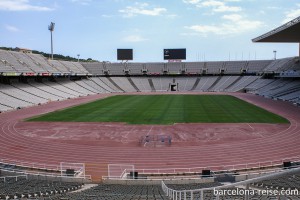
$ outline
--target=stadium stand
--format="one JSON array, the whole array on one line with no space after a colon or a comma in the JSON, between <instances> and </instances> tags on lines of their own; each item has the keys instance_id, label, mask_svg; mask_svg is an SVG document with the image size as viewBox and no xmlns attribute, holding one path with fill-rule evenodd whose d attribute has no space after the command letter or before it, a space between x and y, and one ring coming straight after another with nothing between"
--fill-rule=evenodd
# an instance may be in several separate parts
<instances>
[{"instance_id":1,"label":"stadium stand","mask_svg":"<svg viewBox=\"0 0 300 200\"><path fill-rule=\"evenodd\" d=\"M277 79L269 84L255 91L256 94L269 98L278 99L286 101L297 102L297 101L299 97L300 85L300 81L298 80L293 80Z\"/></svg>"},{"instance_id":2,"label":"stadium stand","mask_svg":"<svg viewBox=\"0 0 300 200\"><path fill-rule=\"evenodd\" d=\"M275 169L275 171L267 171L261 174L254 171L253 174L238 174L230 172L223 172L215 174L211 176L198 179L176 179L154 180L147 182L140 180L130 179L122 180L113 180L95 185L85 184L71 181L65 178L64 181L54 180L50 178L43 179L39 176L18 175L14 176L0 176L0 199L32 199L41 200L45 199L60 200L74 200L89 199L93 200L104 199L144 199L155 200L178 199L252 199L298 199L298 193L300 189L300 181L299 168L293 166L292 168L282 169ZM269 191L288 191L288 193L275 195L270 193L266 194L262 193L261 190ZM227 191L235 191L236 193L230 193ZM230 183L228 177L232 177ZM247 176L252 177L247 180ZM246 177L243 179L240 177Z\"/></svg>"},{"instance_id":3,"label":"stadium stand","mask_svg":"<svg viewBox=\"0 0 300 200\"><path fill-rule=\"evenodd\" d=\"M225 90L226 91L236 92L241 91L259 78L261 77L257 76L241 76L239 80L238 78L235 83L234 81L233 84L228 86Z\"/></svg>"},{"instance_id":4,"label":"stadium stand","mask_svg":"<svg viewBox=\"0 0 300 200\"><path fill-rule=\"evenodd\" d=\"M38 54L25 54L27 55L40 66L42 66L42 68L43 68L47 71L51 73L59 73L60 71L49 64L47 60L42 55Z\"/></svg>"},{"instance_id":5,"label":"stadium stand","mask_svg":"<svg viewBox=\"0 0 300 200\"><path fill-rule=\"evenodd\" d=\"M281 171L260 176L243 181L239 181L232 183L227 183L222 185L217 182L213 183L212 182L210 187L206 187L207 184L202 185L192 185L192 187L187 185L179 186L174 186L162 183L162 187L167 196L172 200L177 199L244 199L252 199L250 200L265 199L267 200L272 199L298 199L299 191L299 168L295 169Z\"/></svg>"},{"instance_id":6,"label":"stadium stand","mask_svg":"<svg viewBox=\"0 0 300 200\"><path fill-rule=\"evenodd\" d=\"M93 94L96 94L97 92L97 91L83 83L82 81L68 81L62 85L68 88L76 91L80 93L82 97L83 96L89 95Z\"/></svg>"},{"instance_id":7,"label":"stadium stand","mask_svg":"<svg viewBox=\"0 0 300 200\"><path fill-rule=\"evenodd\" d=\"M160 185L130 185L110 184L100 184L97 186L79 193L75 193L62 195L62 198L78 200L85 199L90 199L97 200L104 199L111 200L134 199L138 199L161 200L165 200L169 199L167 198L162 190Z\"/></svg>"},{"instance_id":8,"label":"stadium stand","mask_svg":"<svg viewBox=\"0 0 300 200\"><path fill-rule=\"evenodd\" d=\"M147 70L149 74L161 74L165 71L171 74L180 74L182 70L186 70L187 73L196 74L201 74L204 70L208 73L213 74L219 74L223 69L223 73L228 74L239 74L244 70L251 72L270 72L287 70L293 67L295 62L297 62L297 58L286 58L273 61L269 60L251 61L238 61L216 62L199 62L177 63L110 63L108 62L104 64L99 62L83 63L63 61L48 60L41 55L35 54L1 50L0 52L1 66L10 66L10 68L5 70L11 71L15 70L18 72L30 72L43 73L47 72L52 73L72 73L85 75L89 73L95 75L103 75L104 71L108 71L110 75L125 75L124 71L125 69L129 70L129 74L136 75L141 75L143 69Z\"/></svg>"},{"instance_id":9,"label":"stadium stand","mask_svg":"<svg viewBox=\"0 0 300 200\"><path fill-rule=\"evenodd\" d=\"M186 73L189 74L198 74L202 73L202 69L204 68L204 63L202 62L187 62L189 63L185 63Z\"/></svg>"},{"instance_id":10,"label":"stadium stand","mask_svg":"<svg viewBox=\"0 0 300 200\"><path fill-rule=\"evenodd\" d=\"M202 62L170 63L103 63L99 62L83 63L53 60L48 60L41 55L23 53L0 50L0 71L1 75L0 92L0 113L48 103L52 101L61 101L73 98L104 93L171 92L171 84L180 92L248 92L268 98L285 101L289 101L300 106L300 84L299 77L281 77L279 73L289 70L298 70L299 66L296 58L287 58L275 60ZM29 179L22 176L20 178L12 177L0 177L0 199L50 199L54 200L85 199L170 199L163 186L156 184L112 184L102 183L92 188L74 193L72 191L80 188L84 185L72 182L68 183L57 181ZM169 184L165 186L173 191L193 191L193 199L216 199L212 191L214 187L224 186L222 182L214 181L209 183L177 184ZM268 188L299 188L299 172L275 178L270 178L257 182L251 182L250 187L256 190ZM227 195L218 199L245 199L245 196L237 196ZM259 195L254 195L248 199L271 199L274 197L266 197ZM185 197L183 192L179 194L181 198L192 198L191 193L186 193ZM225 189L246 188L234 185ZM6 73L16 73L13 77ZM298 199L294 197L287 197L291 199ZM201 194L200 189L205 189ZM34 73L27 76L26 73Z\"/></svg>"},{"instance_id":11,"label":"stadium stand","mask_svg":"<svg viewBox=\"0 0 300 200\"><path fill-rule=\"evenodd\" d=\"M18 109L24 107L26 107L34 105L35 104L26 101L22 99L16 98L13 96L8 95L10 94L5 93L5 90L8 88L4 88L3 91L0 92L1 102L1 104L7 107L12 107L10 108Z\"/></svg>"},{"instance_id":12,"label":"stadium stand","mask_svg":"<svg viewBox=\"0 0 300 200\"><path fill-rule=\"evenodd\" d=\"M104 83L101 78L96 77L93 77L89 79L91 80L96 84L102 88L103 88L105 92L111 92L109 93L115 92L116 92L116 91Z\"/></svg>"},{"instance_id":13,"label":"stadium stand","mask_svg":"<svg viewBox=\"0 0 300 200\"><path fill-rule=\"evenodd\" d=\"M21 52L11 51L0 50L1 68L1 72L10 72L27 73L34 72L38 74L45 73L50 73L49 76L53 73L69 73L81 75L87 75L89 72L80 63L76 62L64 61L48 60L41 55L37 54L33 54L29 53L29 54Z\"/></svg>"},{"instance_id":14,"label":"stadium stand","mask_svg":"<svg viewBox=\"0 0 300 200\"><path fill-rule=\"evenodd\" d=\"M220 70L224 69L225 71L225 63L223 62L207 62L204 64L204 68L207 70L206 73L215 74L220 74Z\"/></svg>"},{"instance_id":15,"label":"stadium stand","mask_svg":"<svg viewBox=\"0 0 300 200\"><path fill-rule=\"evenodd\" d=\"M133 180L117 180L89 186L89 184L85 185L81 183L44 180L30 178L26 175L14 176L8 176L0 177L0 199L36 199L69 200L94 199L92 200L105 199L145 199L154 200L177 199L254 199L299 199L296 192L300 190L300 182L299 168L293 168L284 170L272 171L261 174L256 173L248 175L253 178L240 181L235 181L235 175L225 174L213 175L213 177L198 179L184 179L164 180L161 185L159 180L146 183L145 181ZM260 190L275 191L287 191L290 193L276 195L269 193L264 195ZM226 179L220 179L223 177L233 177L232 182L226 182L228 178ZM230 193L227 191L235 191L236 193ZM237 173L236 178L240 176ZM222 180L221 182L216 180Z\"/></svg>"},{"instance_id":16,"label":"stadium stand","mask_svg":"<svg viewBox=\"0 0 300 200\"><path fill-rule=\"evenodd\" d=\"M194 88L194 91L208 91L208 90L218 78L218 76L204 76L200 78L200 82L198 84L196 88Z\"/></svg>"},{"instance_id":17,"label":"stadium stand","mask_svg":"<svg viewBox=\"0 0 300 200\"><path fill-rule=\"evenodd\" d=\"M43 199L48 198L50 199L61 196L63 194L68 192L77 190L81 188L83 184L77 183L72 183L57 181L50 181L44 180L30 179L25 175L21 176L8 176L0 177L0 199L7 199L5 200L14 199Z\"/></svg>"},{"instance_id":18,"label":"stadium stand","mask_svg":"<svg viewBox=\"0 0 300 200\"><path fill-rule=\"evenodd\" d=\"M178 63L174 62L175 63L169 63L166 65L167 69L167 71L171 74L180 74L182 69L183 69L183 65L182 63Z\"/></svg>"},{"instance_id":19,"label":"stadium stand","mask_svg":"<svg viewBox=\"0 0 300 200\"><path fill-rule=\"evenodd\" d=\"M262 72L267 66L271 64L272 61L268 60L260 60L256 61L248 61L246 68L247 66L247 72L253 73L251 72L257 73Z\"/></svg>"},{"instance_id":20,"label":"stadium stand","mask_svg":"<svg viewBox=\"0 0 300 200\"><path fill-rule=\"evenodd\" d=\"M139 89L140 91L145 92L151 92L152 90L149 83L148 79L143 77L133 77L131 78L132 80Z\"/></svg>"},{"instance_id":21,"label":"stadium stand","mask_svg":"<svg viewBox=\"0 0 300 200\"><path fill-rule=\"evenodd\" d=\"M17 72L21 73L28 72L33 72L33 70L28 67L22 60L19 60L12 55L10 51L8 51L0 50L0 56L1 62L3 67L2 68L4 71L1 72Z\"/></svg>"},{"instance_id":22,"label":"stadium stand","mask_svg":"<svg viewBox=\"0 0 300 200\"><path fill-rule=\"evenodd\" d=\"M92 80L100 80L96 78L91 79L86 79L75 81L71 81L68 79L60 79L56 81L50 81L36 82L32 80L29 80L28 83L23 83L16 81L12 81L10 85L6 84L0 84L1 89L0 94L2 98L0 111L6 111L35 105L42 104L52 101L56 101L83 96L102 93L113 92L108 86L105 87L104 83L99 81L100 85L96 84L98 83Z\"/></svg>"},{"instance_id":23,"label":"stadium stand","mask_svg":"<svg viewBox=\"0 0 300 200\"><path fill-rule=\"evenodd\" d=\"M232 62L227 62L225 63L225 67L223 67L227 70L225 70L225 74L240 74L243 70L247 70L246 69L247 62L245 61L230 61Z\"/></svg>"},{"instance_id":24,"label":"stadium stand","mask_svg":"<svg viewBox=\"0 0 300 200\"><path fill-rule=\"evenodd\" d=\"M141 63L128 63L128 64L127 66L131 75L141 75L142 73L143 65L145 64Z\"/></svg>"},{"instance_id":25,"label":"stadium stand","mask_svg":"<svg viewBox=\"0 0 300 200\"><path fill-rule=\"evenodd\" d=\"M88 74L88 71L80 64L76 62L64 61L60 61L62 65L64 65L68 70L71 74L85 75Z\"/></svg>"},{"instance_id":26,"label":"stadium stand","mask_svg":"<svg viewBox=\"0 0 300 200\"><path fill-rule=\"evenodd\" d=\"M83 82L96 90L97 93L107 93L107 92L104 88L99 85L94 81L90 78L86 79L82 79Z\"/></svg>"},{"instance_id":27,"label":"stadium stand","mask_svg":"<svg viewBox=\"0 0 300 200\"><path fill-rule=\"evenodd\" d=\"M70 70L64 65L59 61L55 60L49 60L50 65L54 68L58 70L60 72L64 74L67 73L67 74L70 73Z\"/></svg>"},{"instance_id":28,"label":"stadium stand","mask_svg":"<svg viewBox=\"0 0 300 200\"><path fill-rule=\"evenodd\" d=\"M39 63L36 61L31 59L28 55L29 54L27 54L20 52L16 52L12 51L9 53L11 53L13 57L14 56L16 60L17 60L24 65L28 66L28 68L29 68L33 71L37 73L44 73L48 72L47 69L43 68L43 66Z\"/></svg>"},{"instance_id":29,"label":"stadium stand","mask_svg":"<svg viewBox=\"0 0 300 200\"><path fill-rule=\"evenodd\" d=\"M79 73L81 73L81 75L88 75L88 71L83 67L81 63L77 62L72 62L72 64L76 67L77 67Z\"/></svg>"},{"instance_id":30,"label":"stadium stand","mask_svg":"<svg viewBox=\"0 0 300 200\"><path fill-rule=\"evenodd\" d=\"M270 84L276 80L272 79L264 79L260 78L258 79L250 84L251 85L248 85L246 89L250 90L253 94L254 93L253 91L257 90L266 86L269 84Z\"/></svg>"},{"instance_id":31,"label":"stadium stand","mask_svg":"<svg viewBox=\"0 0 300 200\"><path fill-rule=\"evenodd\" d=\"M164 65L166 64L162 63L146 63L146 68L148 72L148 74L161 74L163 73Z\"/></svg>"},{"instance_id":32,"label":"stadium stand","mask_svg":"<svg viewBox=\"0 0 300 200\"><path fill-rule=\"evenodd\" d=\"M300 95L300 91L298 86L296 89L298 90L291 92L290 92L287 94L283 94L277 98L279 99L287 101L290 101L295 103L299 103L300 97L299 99Z\"/></svg>"},{"instance_id":33,"label":"stadium stand","mask_svg":"<svg viewBox=\"0 0 300 200\"><path fill-rule=\"evenodd\" d=\"M83 67L90 73L94 75L104 75L104 71L103 64L99 62L90 62L88 63L82 63Z\"/></svg>"},{"instance_id":34,"label":"stadium stand","mask_svg":"<svg viewBox=\"0 0 300 200\"><path fill-rule=\"evenodd\" d=\"M60 80L58 81L52 81L50 84L50 86L57 90L58 90L66 94L67 96L67 98L73 98L78 97L82 94L77 91L76 88L69 88L65 86L71 81L67 80ZM47 84L46 82L45 84Z\"/></svg>"},{"instance_id":35,"label":"stadium stand","mask_svg":"<svg viewBox=\"0 0 300 200\"><path fill-rule=\"evenodd\" d=\"M37 88L43 91L54 95L57 96L58 100L61 100L66 99L70 97L70 95L57 89L52 86L55 84L49 81L47 81L40 83L42 82L35 82L33 81L28 83L33 87Z\"/></svg>"},{"instance_id":36,"label":"stadium stand","mask_svg":"<svg viewBox=\"0 0 300 200\"><path fill-rule=\"evenodd\" d=\"M2 85L1 83L0 87L4 89L1 92L11 97L14 97L15 99L19 99L32 104L46 103L47 101L47 100L43 98L38 96L34 96L29 93L18 88L13 86L14 85Z\"/></svg>"},{"instance_id":37,"label":"stadium stand","mask_svg":"<svg viewBox=\"0 0 300 200\"><path fill-rule=\"evenodd\" d=\"M226 88L239 78L239 76L222 76L222 77L219 82L218 82L213 86L215 87L210 88L210 91L216 91L214 92L224 91L225 89Z\"/></svg>"},{"instance_id":38,"label":"stadium stand","mask_svg":"<svg viewBox=\"0 0 300 200\"><path fill-rule=\"evenodd\" d=\"M169 91L171 83L178 86L178 91L209 91L220 92L225 91L229 92L246 91L270 98L278 99L298 103L299 85L299 81L295 80L278 78L276 79L264 79L258 76L203 76L198 78L194 77L177 77L173 78L163 77L134 77L130 78L126 77L91 77L91 78L74 81L67 78L61 78L54 81L43 80L43 82L37 82L32 79L25 83L17 81L13 81L9 84L0 84L1 88L0 92L3 97L1 104L1 111L26 107L46 103L50 101L55 101L95 94L119 92L136 92L141 91L145 92L156 91ZM150 83L154 86L152 88Z\"/></svg>"},{"instance_id":39,"label":"stadium stand","mask_svg":"<svg viewBox=\"0 0 300 200\"><path fill-rule=\"evenodd\" d=\"M152 80L155 91L168 91L169 89L169 84L171 83L172 79L173 78L166 78L168 77L163 78L159 77L154 77L150 79Z\"/></svg>"},{"instance_id":40,"label":"stadium stand","mask_svg":"<svg viewBox=\"0 0 300 200\"><path fill-rule=\"evenodd\" d=\"M293 190L295 189L300 190L300 174L298 173L293 173L291 174L275 178L273 178L259 182L251 184L254 187L260 189L283 189L287 190L289 189Z\"/></svg>"},{"instance_id":41,"label":"stadium stand","mask_svg":"<svg viewBox=\"0 0 300 200\"><path fill-rule=\"evenodd\" d=\"M106 65L106 69L109 71L109 75L122 75L126 74L124 72L125 68L123 64L124 63L109 63Z\"/></svg>"},{"instance_id":42,"label":"stadium stand","mask_svg":"<svg viewBox=\"0 0 300 200\"><path fill-rule=\"evenodd\" d=\"M74 83L75 83L79 86L81 87L89 93L86 94L96 94L101 92L99 91L92 86L91 86L87 83L83 81L74 81Z\"/></svg>"},{"instance_id":43,"label":"stadium stand","mask_svg":"<svg viewBox=\"0 0 300 200\"><path fill-rule=\"evenodd\" d=\"M272 79L272 82L268 83L270 84L265 85L257 90L256 93L259 94L263 95L264 97L265 92L267 95L270 91L270 90L274 89L278 87L281 87L283 80L281 79Z\"/></svg>"},{"instance_id":44,"label":"stadium stand","mask_svg":"<svg viewBox=\"0 0 300 200\"><path fill-rule=\"evenodd\" d=\"M101 77L100 80L114 91L117 92L124 92L120 86L119 86L109 77Z\"/></svg>"},{"instance_id":45,"label":"stadium stand","mask_svg":"<svg viewBox=\"0 0 300 200\"><path fill-rule=\"evenodd\" d=\"M287 70L292 62L293 62L293 58L285 58L283 59L275 60L267 66L264 70L266 72L274 72Z\"/></svg>"},{"instance_id":46,"label":"stadium stand","mask_svg":"<svg viewBox=\"0 0 300 200\"><path fill-rule=\"evenodd\" d=\"M129 81L128 78L124 77L112 77L111 79L121 88L122 88L123 91L128 92L137 92L137 91L134 87Z\"/></svg>"},{"instance_id":47,"label":"stadium stand","mask_svg":"<svg viewBox=\"0 0 300 200\"><path fill-rule=\"evenodd\" d=\"M194 84L195 84L196 80L196 78L192 77L186 78L180 77L176 77L176 83L178 83L178 90L181 91L191 91Z\"/></svg>"}]
</instances>

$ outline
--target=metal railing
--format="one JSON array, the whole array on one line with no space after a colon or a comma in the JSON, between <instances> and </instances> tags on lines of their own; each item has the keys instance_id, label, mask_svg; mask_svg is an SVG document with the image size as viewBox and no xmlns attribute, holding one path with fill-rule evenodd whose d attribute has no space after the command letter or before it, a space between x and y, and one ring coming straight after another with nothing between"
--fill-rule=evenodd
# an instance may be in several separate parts
<instances>
[{"instance_id":1,"label":"metal railing","mask_svg":"<svg viewBox=\"0 0 300 200\"><path fill-rule=\"evenodd\" d=\"M172 200L193 200L197 193L197 200L204 200L204 192L206 191L210 191L223 189L228 188L233 188L237 186L245 186L245 188L249 188L249 184L255 183L266 180L276 178L280 176L283 176L292 173L299 173L300 171L300 165L296 168L288 169L266 175L259 177L238 182L226 185L219 186L215 187L206 188L191 190L177 190L169 188L164 182L163 180L161 183L162 189L167 197L168 197ZM217 200L220 198L220 194L218 192L215 196ZM247 194L245 193L244 199L249 199Z\"/></svg>"},{"instance_id":2,"label":"metal railing","mask_svg":"<svg viewBox=\"0 0 300 200\"><path fill-rule=\"evenodd\" d=\"M294 162L300 162L300 157L298 156L294 156L296 157L292 157L278 160L259 162L240 164L227 165L215 166L198 167L192 168L173 168L153 169L138 169L140 168L134 169L140 173L147 174L167 174L192 173L199 172L203 170L208 169L212 171L232 171L236 170L243 171L247 171L256 169L269 168L282 166L283 162L289 161Z\"/></svg>"},{"instance_id":3,"label":"metal railing","mask_svg":"<svg viewBox=\"0 0 300 200\"><path fill-rule=\"evenodd\" d=\"M53 165L37 163L33 163L20 161L5 159L0 159L0 169L3 171L22 174L27 175L39 176L52 177L57 177L79 179L84 179L91 180L91 175L86 175L85 173L85 169L84 164L80 163L70 163L69 166L72 166L80 164L84 166L79 167L81 168L76 169L74 176L68 176L68 175L63 173L64 169L66 168L62 168L62 164L57 165Z\"/></svg>"},{"instance_id":4,"label":"metal railing","mask_svg":"<svg viewBox=\"0 0 300 200\"><path fill-rule=\"evenodd\" d=\"M237 171L241 174L245 173L246 175L250 171L260 173L260 171L264 172L268 172L268 169L273 170L277 167L282 167L282 164L287 161L294 162L300 162L300 157L298 156L288 158L270 161L259 162L240 164L227 165L217 166L197 167L191 168L173 168L151 169L145 169L135 168L135 166L130 164L109 164L108 171L108 176L101 177L106 180L109 179L118 179L122 180L127 179L127 175L131 171L135 171L141 174L147 174L151 176L160 176L169 175L164 178L152 178L157 180L162 179L169 179L173 177L176 178L180 177L181 178L194 178L189 176L196 175L200 173L204 170L208 169L212 171L219 172L225 171L226 172L232 172ZM111 174L110 165L123 166L122 170L119 170L119 174Z\"/></svg>"}]
</instances>

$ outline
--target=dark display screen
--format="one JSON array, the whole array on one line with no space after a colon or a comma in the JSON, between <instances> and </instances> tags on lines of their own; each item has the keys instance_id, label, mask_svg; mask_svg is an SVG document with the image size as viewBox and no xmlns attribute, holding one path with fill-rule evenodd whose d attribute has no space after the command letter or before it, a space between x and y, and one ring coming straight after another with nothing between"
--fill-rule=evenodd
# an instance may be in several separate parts
<instances>
[{"instance_id":1,"label":"dark display screen","mask_svg":"<svg viewBox=\"0 0 300 200\"><path fill-rule=\"evenodd\" d=\"M117 49L117 59L120 60L133 60L133 49Z\"/></svg>"},{"instance_id":2,"label":"dark display screen","mask_svg":"<svg viewBox=\"0 0 300 200\"><path fill-rule=\"evenodd\" d=\"M186 60L186 49L164 49L164 60Z\"/></svg>"}]
</instances>

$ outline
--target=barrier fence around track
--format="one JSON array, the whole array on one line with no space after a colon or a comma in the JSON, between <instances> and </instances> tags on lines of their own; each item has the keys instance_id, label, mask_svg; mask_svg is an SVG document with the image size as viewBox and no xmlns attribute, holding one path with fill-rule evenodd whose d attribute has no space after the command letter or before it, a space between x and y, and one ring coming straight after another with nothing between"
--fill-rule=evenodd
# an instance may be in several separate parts
<instances>
[{"instance_id":1,"label":"barrier fence around track","mask_svg":"<svg viewBox=\"0 0 300 200\"><path fill-rule=\"evenodd\" d=\"M196 167L192 168L173 168L151 169L143 169L137 168L132 164L108 164L108 176L102 177L105 179L126 179L127 175L131 172L137 172L143 174L175 174L194 173L198 173L203 170L208 169L212 171L218 171L251 170L265 168L279 167L285 162L300 162L300 156L293 157L282 159L270 161L258 162L242 164L225 165L217 166ZM21 161L5 159L0 159L0 165L4 166L7 169L14 171L21 171L13 168L25 168L33 170L32 174L44 175L49 174L57 176L67 176L65 173L67 169L74 169L74 175L84 178L90 178L91 176L85 174L85 163L69 163L63 162L58 165L25 162Z\"/></svg>"},{"instance_id":2,"label":"barrier fence around track","mask_svg":"<svg viewBox=\"0 0 300 200\"><path fill-rule=\"evenodd\" d=\"M25 177L25 179L28 179L28 176L26 175L20 175L18 176L8 176L0 177L0 180L3 180L4 184L5 183L7 179L11 179L12 178L16 180L14 181L18 181L18 179L22 178L20 177Z\"/></svg>"},{"instance_id":3,"label":"barrier fence around track","mask_svg":"<svg viewBox=\"0 0 300 200\"><path fill-rule=\"evenodd\" d=\"M64 175L68 176L81 177L85 177L85 164L83 163L71 163L61 162L60 165L60 171L62 177Z\"/></svg>"},{"instance_id":4,"label":"barrier fence around track","mask_svg":"<svg viewBox=\"0 0 300 200\"><path fill-rule=\"evenodd\" d=\"M109 164L108 167L108 176L103 176L103 179L124 179L128 178L125 175L130 173L134 171L139 173L142 174L155 174L159 175L166 174L176 174L181 175L179 174L198 173L202 171L202 170L206 170L208 169L212 171L244 171L264 169L278 167L282 166L284 162L300 162L300 158L299 156L292 157L284 159L269 161L251 163L241 164L230 165L216 166L198 167L192 168L174 168L152 169L145 169L135 168L134 165L126 164Z\"/></svg>"},{"instance_id":5,"label":"barrier fence around track","mask_svg":"<svg viewBox=\"0 0 300 200\"><path fill-rule=\"evenodd\" d=\"M39 177L44 177L62 178L66 178L72 180L85 180L89 181L93 179L92 178L91 175L87 175L84 177L72 177L64 175L62 177L60 174L54 173L46 173L36 172L32 172L16 170L12 170L2 169L0 168L3 172L15 173L16 174L22 174L17 176L29 176L27 175Z\"/></svg>"},{"instance_id":6,"label":"barrier fence around track","mask_svg":"<svg viewBox=\"0 0 300 200\"><path fill-rule=\"evenodd\" d=\"M0 159L0 164L7 165L9 165L19 167L35 169L41 169L57 171L60 169L60 166L58 165L45 164L32 162L27 162L15 160L5 159Z\"/></svg>"},{"instance_id":7,"label":"barrier fence around track","mask_svg":"<svg viewBox=\"0 0 300 200\"><path fill-rule=\"evenodd\" d=\"M257 192L253 194L247 191L251 191L250 190L249 184L255 183L266 180L293 173L298 173L300 172L300 168L298 165L298 168L287 169L282 171L251 179L230 184L220 186L190 190L175 190L167 186L163 180L161 181L161 185L162 189L167 197L168 197L172 200L192 200L196 199L199 200L203 200L207 199L206 195L210 195L208 198L210 199L214 199L219 200L222 196L224 199L223 193L219 191L221 191L224 189L234 190L237 186L238 187L242 190L241 195L237 195L233 198L241 198L247 200L249 199L250 195L256 195L256 199L262 199L257 196ZM282 199L279 197L283 195L278 195L274 197L277 199ZM285 199L291 199L286 197L291 196L289 195L284 194ZM252 192L256 189L251 189ZM282 188L278 190L283 190L283 188ZM257 189L258 192L261 189ZM217 191L217 194L215 194L215 191ZM230 195L233 196L235 195Z\"/></svg>"},{"instance_id":8,"label":"barrier fence around track","mask_svg":"<svg viewBox=\"0 0 300 200\"><path fill-rule=\"evenodd\" d=\"M132 175L134 178L134 172L136 171L134 167L134 165L126 164L109 164L108 167L108 179L123 179L127 177L127 174L133 173Z\"/></svg>"},{"instance_id":9,"label":"barrier fence around track","mask_svg":"<svg viewBox=\"0 0 300 200\"><path fill-rule=\"evenodd\" d=\"M83 179L91 180L91 176L90 175L86 175L85 170L85 164L83 163L70 163L62 162L58 165L53 165L37 163L33 163L13 160L5 159L0 159L0 169L2 170L11 172L16 173L21 173L27 175L45 176L54 177L65 177ZM71 173L66 173L69 172Z\"/></svg>"}]
</instances>

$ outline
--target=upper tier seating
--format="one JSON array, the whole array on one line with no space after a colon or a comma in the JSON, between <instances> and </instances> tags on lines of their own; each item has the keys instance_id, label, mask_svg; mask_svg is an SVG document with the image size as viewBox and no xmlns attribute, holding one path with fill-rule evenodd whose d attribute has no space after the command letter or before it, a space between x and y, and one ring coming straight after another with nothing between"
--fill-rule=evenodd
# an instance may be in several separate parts
<instances>
[{"instance_id":1,"label":"upper tier seating","mask_svg":"<svg viewBox=\"0 0 300 200\"><path fill-rule=\"evenodd\" d=\"M33 70L28 67L26 63L18 59L9 51L0 50L0 61L1 59L0 66L1 66L0 70L1 70L0 72L17 72L21 73L26 72L33 72Z\"/></svg>"},{"instance_id":2,"label":"upper tier seating","mask_svg":"<svg viewBox=\"0 0 300 200\"><path fill-rule=\"evenodd\" d=\"M49 60L41 55L39 54L34 54L11 51L0 50L0 73L3 72L7 73L11 72L22 73L28 73L32 72L37 73L67 73L81 75L85 75L89 74L94 75L104 75L106 71L110 75L123 75L127 72L132 75L142 75L144 70L149 74L161 74L165 73L174 74L180 74L184 69L187 74L200 74L204 72L207 74L240 74L244 72L252 73L267 72L277 72L289 70L300 70L299 58L286 58L275 60L230 61L208 62L185 62L173 63L171 62L167 63L163 62L145 63L121 63L99 62L85 62L81 63L77 62L65 61Z\"/></svg>"},{"instance_id":3,"label":"upper tier seating","mask_svg":"<svg viewBox=\"0 0 300 200\"><path fill-rule=\"evenodd\" d=\"M32 73L32 72L37 74L48 73L52 74L53 73L69 73L76 74L85 75L89 73L79 62L61 61L52 60L48 60L40 54L23 53L21 52L0 50L0 73L3 72L8 73L6 72L25 73Z\"/></svg>"},{"instance_id":4,"label":"upper tier seating","mask_svg":"<svg viewBox=\"0 0 300 200\"><path fill-rule=\"evenodd\" d=\"M83 67L85 67L86 70L90 73L94 75L104 75L104 71L103 64L99 62L89 62L87 63L82 63Z\"/></svg>"},{"instance_id":5,"label":"upper tier seating","mask_svg":"<svg viewBox=\"0 0 300 200\"><path fill-rule=\"evenodd\" d=\"M250 61L248 62L246 68L247 66L247 71L251 73L252 72L256 73L261 72L273 61L267 60L257 60L255 61Z\"/></svg>"}]
</instances>

